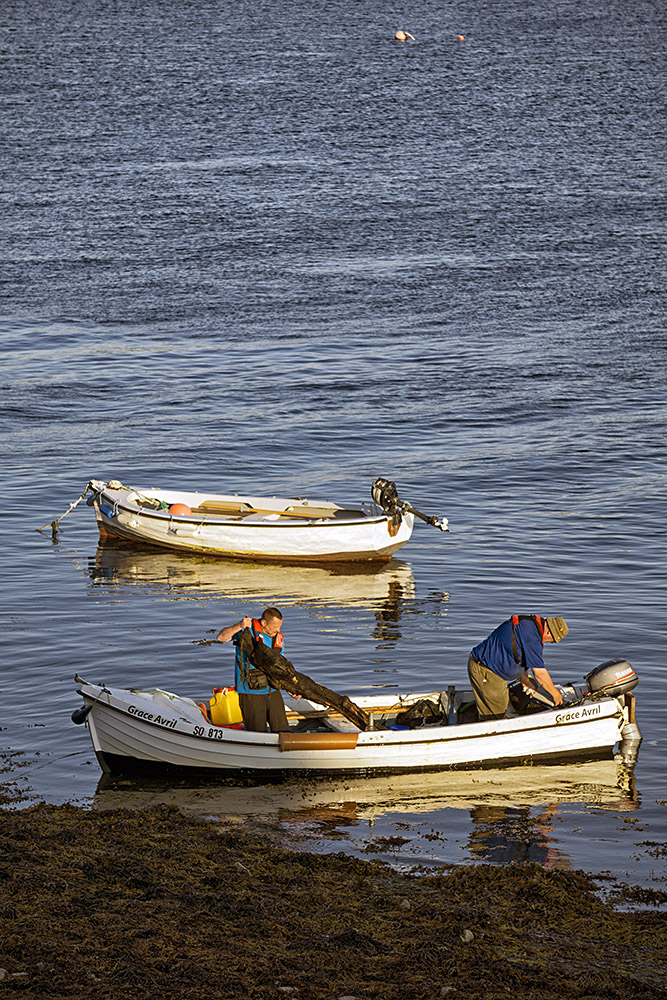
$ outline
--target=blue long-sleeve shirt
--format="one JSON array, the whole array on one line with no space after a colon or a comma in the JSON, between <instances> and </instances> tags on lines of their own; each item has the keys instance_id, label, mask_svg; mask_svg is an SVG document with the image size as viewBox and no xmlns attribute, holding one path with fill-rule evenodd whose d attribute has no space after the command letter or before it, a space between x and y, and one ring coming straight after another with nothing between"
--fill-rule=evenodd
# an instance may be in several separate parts
<instances>
[{"instance_id":1,"label":"blue long-sleeve shirt","mask_svg":"<svg viewBox=\"0 0 667 1000\"><path fill-rule=\"evenodd\" d=\"M537 668L544 668L542 636L536 623L529 619L522 619L515 625L515 636L519 663L515 662L512 643L512 620L510 619L500 625L482 642L473 648L470 655L507 682L517 680L525 671Z\"/></svg>"}]
</instances>

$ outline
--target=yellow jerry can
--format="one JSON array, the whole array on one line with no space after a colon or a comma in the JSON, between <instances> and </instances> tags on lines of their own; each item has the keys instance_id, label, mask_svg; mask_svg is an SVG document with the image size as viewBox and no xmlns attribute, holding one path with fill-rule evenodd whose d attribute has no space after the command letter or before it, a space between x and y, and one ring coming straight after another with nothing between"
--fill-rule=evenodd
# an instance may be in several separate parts
<instances>
[{"instance_id":1,"label":"yellow jerry can","mask_svg":"<svg viewBox=\"0 0 667 1000\"><path fill-rule=\"evenodd\" d=\"M240 709L238 692L232 686L212 690L213 697L209 701L209 711L211 720L214 725L224 726L235 725L242 722L242 714Z\"/></svg>"}]
</instances>

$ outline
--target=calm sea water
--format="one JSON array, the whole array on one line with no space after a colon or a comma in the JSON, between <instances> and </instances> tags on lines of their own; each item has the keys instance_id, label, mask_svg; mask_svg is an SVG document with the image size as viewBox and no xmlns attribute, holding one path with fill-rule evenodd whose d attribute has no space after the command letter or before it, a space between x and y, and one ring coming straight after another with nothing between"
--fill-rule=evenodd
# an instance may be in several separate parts
<instances>
[{"instance_id":1,"label":"calm sea water","mask_svg":"<svg viewBox=\"0 0 667 1000\"><path fill-rule=\"evenodd\" d=\"M1 736L26 799L104 805L170 799L203 813L299 835L316 848L372 853L398 864L532 858L664 887L665 780L665 460L666 403L664 130L665 8L655 2L442 4L427 0L405 21L369 2L250 3L6 0L1 10L0 328L3 435L1 600L5 612ZM195 789L102 781L85 729L71 725L76 673L116 686L154 684L199 696L233 676L230 648L199 646L197 640L270 602L284 608L288 653L300 669L347 694L383 685L404 688L462 683L468 650L510 613L539 612L565 616L571 634L546 657L556 681L575 680L611 655L627 656L639 674L638 720L645 739L633 779L619 782L613 765L458 778ZM449 536L420 524L397 560L376 571L267 568L100 547L91 510L82 504L63 520L57 543L35 530L63 513L92 477L152 485L362 500L377 474L396 480L400 495L424 511L450 517ZM414 34L415 42L394 42L399 26Z\"/></svg>"}]
</instances>

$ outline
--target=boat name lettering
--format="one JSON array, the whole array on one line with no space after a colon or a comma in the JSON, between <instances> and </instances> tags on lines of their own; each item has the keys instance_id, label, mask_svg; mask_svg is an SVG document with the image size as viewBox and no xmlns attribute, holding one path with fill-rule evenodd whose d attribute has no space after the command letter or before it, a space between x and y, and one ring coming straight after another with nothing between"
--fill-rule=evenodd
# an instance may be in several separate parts
<instances>
[{"instance_id":1,"label":"boat name lettering","mask_svg":"<svg viewBox=\"0 0 667 1000\"><path fill-rule=\"evenodd\" d=\"M165 726L171 729L175 728L177 720L164 718L160 715L155 716L151 713L132 705L128 705L128 713L146 721L150 721L160 725Z\"/></svg>"},{"instance_id":2,"label":"boat name lettering","mask_svg":"<svg viewBox=\"0 0 667 1000\"><path fill-rule=\"evenodd\" d=\"M176 719L170 719L164 718L159 715L155 718L154 722L172 729L176 727Z\"/></svg>"},{"instance_id":3,"label":"boat name lettering","mask_svg":"<svg viewBox=\"0 0 667 1000\"><path fill-rule=\"evenodd\" d=\"M127 708L130 715L131 714L151 722L153 718L153 714L146 711L142 709L138 709L135 705L131 705Z\"/></svg>"},{"instance_id":4,"label":"boat name lettering","mask_svg":"<svg viewBox=\"0 0 667 1000\"><path fill-rule=\"evenodd\" d=\"M555 720L557 724L573 721L599 715L601 711L601 705L596 705L589 708L583 707L564 713L557 715Z\"/></svg>"}]
</instances>

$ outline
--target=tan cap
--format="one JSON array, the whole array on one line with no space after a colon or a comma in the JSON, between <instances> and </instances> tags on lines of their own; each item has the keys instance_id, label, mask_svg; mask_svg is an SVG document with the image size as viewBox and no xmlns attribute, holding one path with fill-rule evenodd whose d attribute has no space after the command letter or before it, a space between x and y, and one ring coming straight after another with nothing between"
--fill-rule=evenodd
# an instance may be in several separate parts
<instances>
[{"instance_id":1,"label":"tan cap","mask_svg":"<svg viewBox=\"0 0 667 1000\"><path fill-rule=\"evenodd\" d=\"M545 620L554 642L558 642L568 634L569 629L565 621L562 617L547 617Z\"/></svg>"}]
</instances>

